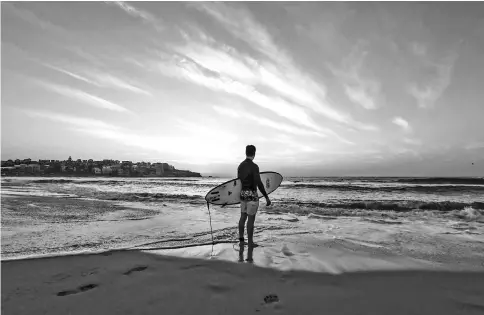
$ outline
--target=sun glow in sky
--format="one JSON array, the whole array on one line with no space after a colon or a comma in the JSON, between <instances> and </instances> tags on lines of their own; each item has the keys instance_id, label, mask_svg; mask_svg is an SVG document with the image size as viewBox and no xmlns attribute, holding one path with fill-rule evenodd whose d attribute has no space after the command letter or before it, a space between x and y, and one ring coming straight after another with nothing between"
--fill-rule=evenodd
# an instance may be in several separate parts
<instances>
[{"instance_id":1,"label":"sun glow in sky","mask_svg":"<svg viewBox=\"0 0 484 315\"><path fill-rule=\"evenodd\" d=\"M51 159L82 158L169 162L179 169L189 169L207 175L235 176L238 163L245 158L245 146L253 143L257 148L256 162L262 171L278 171L287 176L372 175L401 176L484 176L484 3L433 3L253 2L50 2L1 2L2 105L1 136L2 160L13 158Z\"/></svg>"}]
</instances>

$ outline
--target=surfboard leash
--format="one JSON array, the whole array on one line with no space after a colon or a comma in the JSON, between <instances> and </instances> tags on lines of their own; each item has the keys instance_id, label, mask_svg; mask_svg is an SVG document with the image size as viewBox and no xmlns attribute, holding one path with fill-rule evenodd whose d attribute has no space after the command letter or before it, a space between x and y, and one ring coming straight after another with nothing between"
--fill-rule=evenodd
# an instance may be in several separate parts
<instances>
[{"instance_id":1,"label":"surfboard leash","mask_svg":"<svg viewBox=\"0 0 484 315\"><path fill-rule=\"evenodd\" d=\"M212 258L213 254L214 243L213 236L213 232L211 220L211 216L209 207L209 203L207 200L207 207L209 215L210 228L211 234L212 244L211 255L210 255Z\"/></svg>"}]
</instances>

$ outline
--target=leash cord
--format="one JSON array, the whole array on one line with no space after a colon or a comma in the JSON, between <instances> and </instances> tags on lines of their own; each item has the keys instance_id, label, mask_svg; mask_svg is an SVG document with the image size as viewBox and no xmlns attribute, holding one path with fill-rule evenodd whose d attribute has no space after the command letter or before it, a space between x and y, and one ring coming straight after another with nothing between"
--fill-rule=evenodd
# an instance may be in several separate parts
<instances>
[{"instance_id":1,"label":"leash cord","mask_svg":"<svg viewBox=\"0 0 484 315\"><path fill-rule=\"evenodd\" d=\"M214 241L213 238L213 233L211 220L211 216L209 207L209 203L207 200L207 205L209 216L210 227L212 243L211 255L210 256L214 255L213 254Z\"/></svg>"}]
</instances>

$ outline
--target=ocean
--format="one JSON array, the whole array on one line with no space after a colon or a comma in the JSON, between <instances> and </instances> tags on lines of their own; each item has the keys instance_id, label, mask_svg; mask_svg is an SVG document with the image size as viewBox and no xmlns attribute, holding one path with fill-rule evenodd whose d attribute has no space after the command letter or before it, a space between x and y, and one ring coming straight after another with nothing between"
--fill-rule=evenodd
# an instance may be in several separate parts
<instances>
[{"instance_id":1,"label":"ocean","mask_svg":"<svg viewBox=\"0 0 484 315\"><path fill-rule=\"evenodd\" d=\"M46 254L127 248L187 246L210 243L211 239L207 209L204 197L209 190L231 178L140 178L9 177L1 179L2 215L2 257L13 258ZM257 220L257 233L266 238L299 233L331 233L338 226L316 226L310 218L347 216L360 217L382 215L398 218L411 214L416 217L430 212L445 215L468 208L484 210L484 178L452 178L328 177L309 178L289 177L284 179L280 187L270 195L274 205L266 208L262 200ZM236 224L238 216L237 205L224 207L211 206L214 239L220 242L237 240Z\"/></svg>"},{"instance_id":2,"label":"ocean","mask_svg":"<svg viewBox=\"0 0 484 315\"><path fill-rule=\"evenodd\" d=\"M446 210L461 209L468 206L484 209L484 178L401 178L379 177L301 178L291 177L285 179L277 190L269 196L277 203L348 209L397 210ZM181 202L186 201L203 203L205 194L212 188L231 178L66 178L24 178L2 178L2 195L66 196L107 200L134 201L152 201L169 199Z\"/></svg>"}]
</instances>

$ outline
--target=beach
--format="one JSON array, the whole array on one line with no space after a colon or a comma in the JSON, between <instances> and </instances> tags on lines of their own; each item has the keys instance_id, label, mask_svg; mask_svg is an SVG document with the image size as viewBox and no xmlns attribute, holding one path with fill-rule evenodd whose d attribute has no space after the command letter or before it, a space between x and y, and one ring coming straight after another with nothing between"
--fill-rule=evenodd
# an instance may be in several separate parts
<instances>
[{"instance_id":1,"label":"beach","mask_svg":"<svg viewBox=\"0 0 484 315\"><path fill-rule=\"evenodd\" d=\"M207 259L184 258L134 251L105 254L70 256L2 263L2 314L235 314L322 314L483 314L484 276L483 272L468 272L399 270L352 272L337 275L322 272L286 271L262 268L249 264Z\"/></svg>"},{"instance_id":2,"label":"beach","mask_svg":"<svg viewBox=\"0 0 484 315\"><path fill-rule=\"evenodd\" d=\"M46 313L51 314L243 314L251 313L284 314L430 314L482 314L484 310L484 218L479 208L481 184L429 184L425 195L421 184L404 184L407 195L402 196L402 184L389 191L388 184L379 190L385 194L369 201L367 193L376 194L375 184L351 184L341 188L339 198L327 198L328 194L337 195L334 182L314 181L308 184L319 187L296 187L299 182L287 181L272 195L274 206L268 207L262 202L256 219L255 240L261 245L250 252L245 246L238 248L236 224L239 214L238 206L210 207L215 243L212 247L207 208L202 193L225 179L145 180L118 180L99 179L93 184L81 179L40 179L10 179L2 181L2 314ZM396 204L402 207L411 203L423 205L423 209L368 209ZM318 200L311 196L324 195Z\"/></svg>"}]
</instances>

